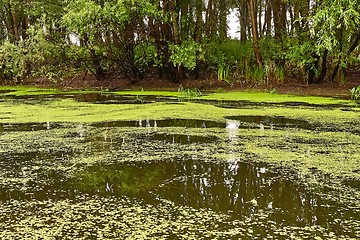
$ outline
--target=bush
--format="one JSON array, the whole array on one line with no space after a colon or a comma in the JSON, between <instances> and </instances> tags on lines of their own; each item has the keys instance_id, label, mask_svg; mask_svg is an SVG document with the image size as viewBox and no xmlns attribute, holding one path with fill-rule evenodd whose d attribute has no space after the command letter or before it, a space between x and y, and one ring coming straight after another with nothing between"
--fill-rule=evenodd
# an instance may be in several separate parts
<instances>
[{"instance_id":1,"label":"bush","mask_svg":"<svg viewBox=\"0 0 360 240\"><path fill-rule=\"evenodd\" d=\"M7 41L6 41L1 45L0 46L0 74L1 80L6 82L8 83L13 82L17 82L25 75L26 69L26 57L24 53L24 49L21 47L17 45L11 43Z\"/></svg>"},{"instance_id":2,"label":"bush","mask_svg":"<svg viewBox=\"0 0 360 240\"><path fill-rule=\"evenodd\" d=\"M134 49L134 60L137 67L140 71L144 72L148 67L153 66L160 66L161 62L158 56L158 52L156 47L154 43L152 41L148 41L146 42L142 42L136 45Z\"/></svg>"},{"instance_id":3,"label":"bush","mask_svg":"<svg viewBox=\"0 0 360 240\"><path fill-rule=\"evenodd\" d=\"M173 66L182 66L189 70L194 70L197 64L197 60L201 60L203 58L202 53L202 49L201 44L198 43L193 40L185 40L187 41L183 41L180 45L170 45L170 49L171 53L170 61L175 65Z\"/></svg>"}]
</instances>

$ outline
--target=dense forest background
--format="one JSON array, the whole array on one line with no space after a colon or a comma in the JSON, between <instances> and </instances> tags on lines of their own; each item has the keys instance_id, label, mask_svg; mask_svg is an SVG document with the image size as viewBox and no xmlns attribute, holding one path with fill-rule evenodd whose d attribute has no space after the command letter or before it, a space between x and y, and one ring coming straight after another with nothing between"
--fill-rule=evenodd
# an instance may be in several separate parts
<instances>
[{"instance_id":1,"label":"dense forest background","mask_svg":"<svg viewBox=\"0 0 360 240\"><path fill-rule=\"evenodd\" d=\"M58 81L85 72L91 72L99 81L112 76L120 76L135 80L151 76L179 81L183 79L214 78L228 82L235 81L265 83L281 83L287 79L300 78L306 83L318 83L326 81L344 81L348 70L357 70L360 65L360 0L117 0L0 0L0 81L7 83L18 83L29 77L45 77ZM238 12L239 39L231 39L228 35L228 16L230 11Z\"/></svg>"}]
</instances>

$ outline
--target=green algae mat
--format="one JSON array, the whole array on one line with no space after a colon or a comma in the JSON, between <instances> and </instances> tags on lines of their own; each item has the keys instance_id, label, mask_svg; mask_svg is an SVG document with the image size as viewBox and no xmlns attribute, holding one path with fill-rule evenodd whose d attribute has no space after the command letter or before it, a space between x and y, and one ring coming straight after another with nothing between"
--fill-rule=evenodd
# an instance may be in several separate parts
<instances>
[{"instance_id":1,"label":"green algae mat","mask_svg":"<svg viewBox=\"0 0 360 240\"><path fill-rule=\"evenodd\" d=\"M0 93L0 239L7 239L360 239L360 109L355 102L330 98L304 97L251 92L211 93L200 96L188 96L175 92L106 92L84 91L63 92L56 90L2 87Z\"/></svg>"}]
</instances>

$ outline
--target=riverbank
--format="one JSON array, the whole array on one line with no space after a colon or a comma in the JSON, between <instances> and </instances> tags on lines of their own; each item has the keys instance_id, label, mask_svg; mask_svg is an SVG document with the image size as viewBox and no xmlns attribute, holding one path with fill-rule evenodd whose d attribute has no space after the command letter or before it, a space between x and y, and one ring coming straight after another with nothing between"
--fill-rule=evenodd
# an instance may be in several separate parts
<instances>
[{"instance_id":1,"label":"riverbank","mask_svg":"<svg viewBox=\"0 0 360 240\"><path fill-rule=\"evenodd\" d=\"M301 96L316 96L335 97L345 99L350 99L350 93L349 89L360 85L360 74L356 72L349 74L345 82L326 82L319 84L306 84L304 80L294 79L290 79L278 84L269 84L253 83L241 81L237 81L230 83L223 81L219 81L215 79L197 80L184 80L181 82L176 82L164 79L149 77L142 80L132 80L121 77L108 78L102 81L98 81L93 75L87 74L86 76L80 75L70 78L57 81L44 78L32 78L21 80L21 85L30 87L53 88L66 91L73 90L83 90L85 89L118 91L121 90L151 90L178 91L179 86L188 89L197 89L201 91L208 92L237 91L249 91L272 92Z\"/></svg>"}]
</instances>

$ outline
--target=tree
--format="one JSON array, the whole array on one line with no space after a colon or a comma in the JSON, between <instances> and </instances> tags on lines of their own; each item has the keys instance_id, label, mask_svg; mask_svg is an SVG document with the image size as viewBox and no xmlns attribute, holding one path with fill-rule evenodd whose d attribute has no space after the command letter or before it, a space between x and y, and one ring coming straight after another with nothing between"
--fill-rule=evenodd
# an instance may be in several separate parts
<instances>
[{"instance_id":1,"label":"tree","mask_svg":"<svg viewBox=\"0 0 360 240\"><path fill-rule=\"evenodd\" d=\"M315 42L315 54L318 59L323 58L322 66L323 70L317 82L322 82L327 72L326 63L328 55L330 55L334 66L333 71L331 74L331 81L335 80L339 72L341 73L347 66L348 59L359 44L360 38L360 31L358 26L360 25L360 1L356 0L341 0L337 1L325 1L321 3L314 15L309 20L311 26L310 33Z\"/></svg>"},{"instance_id":2,"label":"tree","mask_svg":"<svg viewBox=\"0 0 360 240\"><path fill-rule=\"evenodd\" d=\"M262 58L260 54L259 46L258 41L258 34L256 21L255 8L255 2L254 0L250 0L249 2L249 6L252 25L251 30L252 28L253 46L257 65L261 68L262 66Z\"/></svg>"}]
</instances>

